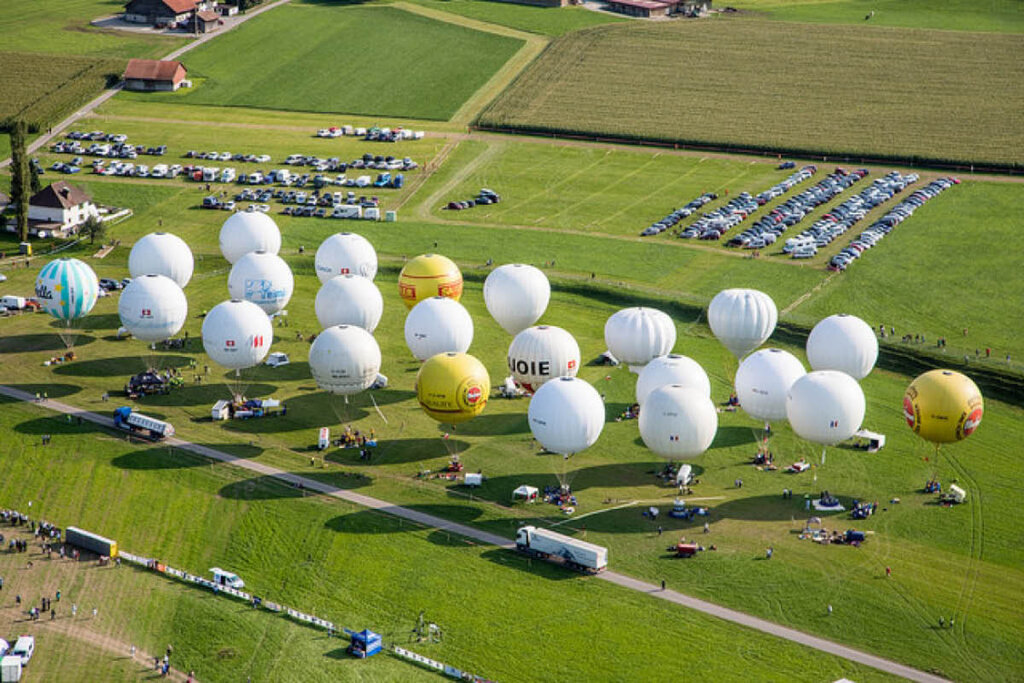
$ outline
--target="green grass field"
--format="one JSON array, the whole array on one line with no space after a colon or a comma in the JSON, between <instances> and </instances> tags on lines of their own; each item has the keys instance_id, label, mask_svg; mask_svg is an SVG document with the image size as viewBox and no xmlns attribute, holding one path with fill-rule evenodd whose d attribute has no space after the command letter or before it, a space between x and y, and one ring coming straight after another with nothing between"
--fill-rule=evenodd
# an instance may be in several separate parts
<instances>
[{"instance_id":1,"label":"green grass field","mask_svg":"<svg viewBox=\"0 0 1024 683\"><path fill-rule=\"evenodd\" d=\"M602 27L560 38L479 117L482 125L506 128L557 131L725 145L737 148L805 150L834 155L872 155L1019 164L1024 143L1024 127L1016 113L1024 107L1021 64L1011 56L1022 52L1022 36L992 34L981 40L968 33L875 27L772 23L752 19L719 17L712 21L652 23ZM821 96L806 97L810 83ZM625 63L638 65L630 69L618 68Z\"/></svg>"},{"instance_id":2,"label":"green grass field","mask_svg":"<svg viewBox=\"0 0 1024 683\"><path fill-rule=\"evenodd\" d=\"M0 120L21 119L34 128L45 128L48 124L57 122L102 91L110 83L116 82L120 78L125 64L122 60L48 55L29 53L0 52L0 91L5 95L0 105Z\"/></svg>"},{"instance_id":3,"label":"green grass field","mask_svg":"<svg viewBox=\"0 0 1024 683\"><path fill-rule=\"evenodd\" d=\"M1024 33L1024 8L1015 0L985 0L981 2L966 0L954 0L938 3L927 0L834 0L827 2L815 0L742 0L733 4L741 9L763 12L768 18L795 22L852 24L861 23L899 27L1008 33ZM864 18L873 12L871 19Z\"/></svg>"},{"instance_id":4,"label":"green grass field","mask_svg":"<svg viewBox=\"0 0 1024 683\"><path fill-rule=\"evenodd\" d=\"M583 579L494 550L335 501L297 496L295 489L268 481L243 479L229 466L210 467L195 457L159 447L139 448L89 426L70 425L39 408L6 404L0 421L11 436L4 449L18 456L18 476L6 477L0 493L7 505L24 509L31 498L33 511L52 519L69 520L116 537L125 549L160 557L171 565L198 573L213 565L231 567L257 594L325 617L351 628L374 628L395 644L406 645L420 610L444 628L444 642L409 646L421 653L498 680L528 680L541 671L553 676L608 680L623 675L655 676L675 661L673 644L684 640L696 648L690 663L721 680L739 680L748 666L764 667L777 680L813 674L822 679L845 676L867 681L884 679L879 673L794 646L759 638L741 629L590 579ZM98 569L36 558L36 568L25 571L22 557L4 555L0 564L8 578L5 602L10 603L15 590L29 600L62 587L61 619L56 626L66 625L161 654L167 642L174 645L173 663L181 670L194 669L201 681L237 680L239 675L286 681L355 680L436 680L436 676L385 655L363 662L344 656L344 642L274 615L135 569ZM46 620L30 626L39 636L36 656L40 662L55 658ZM89 482L71 492L53 486L54 480ZM39 446L42 431L55 434L50 447ZM42 669L66 674L74 664L64 659L62 668ZM70 602L80 605L76 620L68 614ZM94 657L109 667L109 655L94 652ZM94 621L89 611L96 604L101 611Z\"/></svg>"},{"instance_id":5,"label":"green grass field","mask_svg":"<svg viewBox=\"0 0 1024 683\"><path fill-rule=\"evenodd\" d=\"M938 458L903 426L899 399L909 378L878 371L864 383L870 401L865 425L888 435L889 445L875 457L833 448L826 466L800 478L756 471L747 464L758 425L742 415L722 414L718 442L695 462L702 481L695 493L712 508L712 540L721 549L689 563L664 558L665 540L694 533L692 523L665 522L667 536L659 537L634 507L586 518L587 538L610 546L614 568L763 616L957 678L997 679L998 672L1020 667L1020 608L1005 596L1020 594L1023 580L1012 510L1019 487L1012 482L1018 469L1009 444L1021 437L1023 411L989 400L983 428L967 442L950 448ZM309 247L304 257L295 256L295 240L314 236L282 222L297 285L289 315L290 327L280 329L274 348L291 354L293 365L277 370L261 369L248 376L249 393L287 399L288 417L222 425L204 420L213 401L228 394L216 369L207 384L188 386L171 395L138 400L139 410L170 419L184 438L230 449L239 455L314 477L505 534L523 517L555 524L569 520L547 505L507 509L509 491L520 483L553 484L561 477L570 480L580 500L580 513L604 510L634 499L664 506L674 495L652 476L659 462L637 443L635 422L609 422L598 445L569 462L536 454L524 420L525 401L492 401L484 415L458 431L457 442L468 471L483 469L490 479L477 495L498 505L468 501L445 481L414 479L418 470L437 470L447 461L449 447L410 397L415 368L400 335L403 316L392 274L377 277L385 299L385 318L377 333L392 386L376 395L387 424L363 398L348 407L315 391L304 362L307 345L294 339L294 333L316 330L310 304L316 288ZM49 383L50 395L96 410L110 409L98 399L103 391L117 392L125 377L151 354L135 341L114 341L116 300L101 300L78 347L82 361L52 370L39 365L59 343L41 315L4 321L4 381L30 388ZM806 517L799 498L824 488L850 499L879 500L887 510L863 524L832 517L825 523L843 529L853 526L875 532L862 549L825 548L798 541L793 533ZM604 350L601 327L616 305L585 296L558 294L543 321L563 325L577 337L586 360ZM320 425L373 427L385 442L370 466L346 452L331 453L328 470L310 467L308 449ZM182 222L178 228L204 257L188 290L193 313L226 297L224 261L210 253L214 232ZM697 358L711 374L715 400L724 400L736 363L702 325L680 318L678 350ZM473 348L496 379L501 377L508 337L486 315L478 284L470 284L463 300L477 323ZM584 367L581 374L607 395L609 419L631 401L633 377L623 368ZM217 522L210 552L230 553L195 559L179 535L164 536L156 549L181 546L185 564L224 561L246 537ZM932 473L968 486L973 502L949 512L917 491ZM818 453L780 425L773 448L783 466L800 457L817 458ZM93 523L121 536L143 522L96 510ZM244 485L220 484L220 497L269 498L258 479ZM123 276L127 247L94 264L100 276ZM515 242L503 247L492 236L490 246L497 263L529 255L528 246ZM933 621L946 612L956 615L958 631L936 631ZM460 234L441 234L439 250L455 255ZM10 272L9 290L30 282L31 272ZM361 229L386 253L392 237ZM407 537L401 530L380 534L391 547ZM777 549L771 564L755 561L770 543ZM790 486L798 493L796 502L782 502L778 492ZM50 424L14 430L35 435L52 430ZM721 287L754 283L734 277L721 277ZM186 329L197 339L201 320L191 317ZM344 470L369 474L368 482L341 476ZM367 514L350 511L333 513L354 522ZM309 226L325 235L334 225L315 221ZM884 583L884 566L892 566L897 580ZM826 603L837 607L831 620L823 616ZM187 355L208 362L194 345ZM742 490L731 487L737 477L746 480ZM172 354L171 363L183 364L183 354ZM205 511L201 519L228 518ZM883 504L895 496L904 502L895 506ZM149 211L162 205L154 194ZM561 530L579 528L570 520Z\"/></svg>"},{"instance_id":6,"label":"green grass field","mask_svg":"<svg viewBox=\"0 0 1024 683\"><path fill-rule=\"evenodd\" d=\"M187 61L193 74L206 79L194 92L181 97L169 93L165 98L186 103L225 105L333 113L370 114L446 120L521 47L520 40L464 28L388 7L287 6L254 19L238 29L193 51ZM277 45L274 57L253 59L254 50L270 44ZM444 44L445 50L433 49Z\"/></svg>"}]
</instances>

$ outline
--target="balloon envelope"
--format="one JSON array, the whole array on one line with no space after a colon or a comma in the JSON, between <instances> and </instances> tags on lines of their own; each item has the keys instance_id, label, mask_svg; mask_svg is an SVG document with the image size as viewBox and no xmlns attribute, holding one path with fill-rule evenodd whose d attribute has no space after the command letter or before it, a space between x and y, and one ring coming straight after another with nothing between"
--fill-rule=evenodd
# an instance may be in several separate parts
<instances>
[{"instance_id":1,"label":"balloon envelope","mask_svg":"<svg viewBox=\"0 0 1024 683\"><path fill-rule=\"evenodd\" d=\"M529 426L534 437L548 451L565 455L577 453L593 445L601 434L605 420L605 406L597 390L584 380L574 377L561 377L543 384L531 398L528 413Z\"/></svg>"},{"instance_id":2,"label":"balloon envelope","mask_svg":"<svg viewBox=\"0 0 1024 683\"><path fill-rule=\"evenodd\" d=\"M186 321L188 308L186 296L180 286L168 276L151 274L136 277L123 289L118 302L118 312L122 324L137 340L153 342L166 340L179 332Z\"/></svg>"},{"instance_id":3,"label":"balloon envelope","mask_svg":"<svg viewBox=\"0 0 1024 683\"><path fill-rule=\"evenodd\" d=\"M83 317L91 311L97 300L99 287L97 278L91 267L78 259L62 258L47 263L40 271L35 282L35 299L39 302L42 309L58 320L70 321Z\"/></svg>"},{"instance_id":4,"label":"balloon envelope","mask_svg":"<svg viewBox=\"0 0 1024 683\"><path fill-rule=\"evenodd\" d=\"M516 335L509 347L507 358L508 367L515 382L528 391L534 392L546 382L557 377L576 376L580 363L580 352L578 344L571 334L559 327L543 325L524 329Z\"/></svg>"},{"instance_id":5,"label":"balloon envelope","mask_svg":"<svg viewBox=\"0 0 1024 683\"><path fill-rule=\"evenodd\" d=\"M523 264L505 264L492 271L486 278L483 289L484 300L490 314L507 333L515 335L535 323L544 313L548 305L550 297L550 284L544 273L535 267Z\"/></svg>"},{"instance_id":6,"label":"balloon envelope","mask_svg":"<svg viewBox=\"0 0 1024 683\"><path fill-rule=\"evenodd\" d=\"M228 287L231 298L254 302L269 316L283 309L291 298L294 287L294 277L287 263L277 255L261 251L246 253L236 261L231 270L228 279Z\"/></svg>"},{"instance_id":7,"label":"balloon envelope","mask_svg":"<svg viewBox=\"0 0 1024 683\"><path fill-rule=\"evenodd\" d=\"M455 300L439 296L421 301L408 313L405 323L405 337L408 348L417 359L423 361L437 354L447 352L465 353L472 342L474 331L472 318L463 306Z\"/></svg>"},{"instance_id":8,"label":"balloon envelope","mask_svg":"<svg viewBox=\"0 0 1024 683\"><path fill-rule=\"evenodd\" d=\"M383 311L383 298L377 286L368 278L356 275L348 274L331 278L322 285L315 298L315 311L320 324L325 328L337 325L355 325L361 327L371 333L375 330L381 319Z\"/></svg>"},{"instance_id":9,"label":"balloon envelope","mask_svg":"<svg viewBox=\"0 0 1024 683\"><path fill-rule=\"evenodd\" d=\"M156 232L145 235L134 244L129 255L128 266L131 277L135 278L150 274L164 275L175 281L183 289L191 279L194 268L194 261L192 253L185 241L173 234L162 232Z\"/></svg>"},{"instance_id":10,"label":"balloon envelope","mask_svg":"<svg viewBox=\"0 0 1024 683\"><path fill-rule=\"evenodd\" d=\"M787 393L795 381L806 374L806 370L796 357L785 351L773 348L758 350L743 360L736 373L735 382L736 395L744 412L758 420L770 421L781 420L787 418Z\"/></svg>"},{"instance_id":11,"label":"balloon envelope","mask_svg":"<svg viewBox=\"0 0 1024 683\"><path fill-rule=\"evenodd\" d=\"M399 276L399 294L408 309L412 309L419 301L436 296L443 296L457 301L461 298L463 287L463 278L461 272L454 262L444 256L433 254L424 254L411 259L403 268Z\"/></svg>"},{"instance_id":12,"label":"balloon envelope","mask_svg":"<svg viewBox=\"0 0 1024 683\"><path fill-rule=\"evenodd\" d=\"M903 401L904 417L909 427L925 440L938 444L949 443L965 439L973 433L981 423L984 411L983 398L976 384L969 378L961 373L944 369L935 369L919 375L907 388Z\"/></svg>"},{"instance_id":13,"label":"balloon envelope","mask_svg":"<svg viewBox=\"0 0 1024 683\"><path fill-rule=\"evenodd\" d=\"M482 363L473 356L463 353L448 352L433 356L421 366L416 379L416 390L418 402L425 413L437 422L457 424L470 420L482 412L487 403L490 390L489 376Z\"/></svg>"},{"instance_id":14,"label":"balloon envelope","mask_svg":"<svg viewBox=\"0 0 1024 683\"><path fill-rule=\"evenodd\" d=\"M643 307L620 309L606 321L604 331L605 341L610 353L620 361L627 364L632 372L638 373L648 363L655 358L669 353L677 340L675 326L668 314L656 309Z\"/></svg>"},{"instance_id":15,"label":"balloon envelope","mask_svg":"<svg viewBox=\"0 0 1024 683\"><path fill-rule=\"evenodd\" d=\"M312 343L309 353L310 372L320 388L330 393L347 396L359 393L373 385L379 373L381 365L381 352L375 338L363 328L351 325L338 325L323 330Z\"/></svg>"},{"instance_id":16,"label":"balloon envelope","mask_svg":"<svg viewBox=\"0 0 1024 683\"><path fill-rule=\"evenodd\" d=\"M202 336L205 351L214 362L226 368L238 370L255 366L265 358L273 341L273 329L269 317L254 303L242 300L230 300L218 304L206 315L202 327Z\"/></svg>"},{"instance_id":17,"label":"balloon envelope","mask_svg":"<svg viewBox=\"0 0 1024 683\"><path fill-rule=\"evenodd\" d=\"M778 314L774 301L765 293L751 289L726 289L718 293L711 301L708 311L708 322L713 332L722 344L738 358L742 358L746 354L759 346L769 338L775 328Z\"/></svg>"},{"instance_id":18,"label":"balloon envelope","mask_svg":"<svg viewBox=\"0 0 1024 683\"><path fill-rule=\"evenodd\" d=\"M861 319L855 316L844 314L839 314L825 318L815 325L808 337L806 344L806 350L809 363L813 370L837 370L845 373L858 380L862 379L870 373L876 363L878 355L878 341L871 327Z\"/></svg>"},{"instance_id":19,"label":"balloon envelope","mask_svg":"<svg viewBox=\"0 0 1024 683\"><path fill-rule=\"evenodd\" d=\"M264 212L247 210L234 213L224 222L219 235L220 248L224 257L232 264L249 252L262 251L275 255L279 252L281 244L281 236L279 228L271 217Z\"/></svg>"},{"instance_id":20,"label":"balloon envelope","mask_svg":"<svg viewBox=\"0 0 1024 683\"><path fill-rule=\"evenodd\" d=\"M334 277L349 274L363 277L372 281L377 273L378 265L377 255L371 243L359 234L347 232L333 234L323 241L317 250L315 257L315 270L321 282L325 283Z\"/></svg>"},{"instance_id":21,"label":"balloon envelope","mask_svg":"<svg viewBox=\"0 0 1024 683\"><path fill-rule=\"evenodd\" d=\"M849 439L861 428L865 414L865 399L863 391L855 379L844 373L832 369L805 374L794 382L787 395L787 415L791 426L798 435L806 440L825 445L832 445Z\"/></svg>"},{"instance_id":22,"label":"balloon envelope","mask_svg":"<svg viewBox=\"0 0 1024 683\"><path fill-rule=\"evenodd\" d=\"M638 425L641 437L649 449L665 458L681 458L694 457L706 451L714 440L718 424L717 410L711 400L703 390L676 384L670 384L656 388L648 394L639 414Z\"/></svg>"},{"instance_id":23,"label":"balloon envelope","mask_svg":"<svg viewBox=\"0 0 1024 683\"><path fill-rule=\"evenodd\" d=\"M642 405L647 396L655 389L665 385L676 384L696 389L709 398L712 390L709 379L701 365L687 356L676 354L668 354L654 359L643 368L638 377L635 391L637 403Z\"/></svg>"}]
</instances>

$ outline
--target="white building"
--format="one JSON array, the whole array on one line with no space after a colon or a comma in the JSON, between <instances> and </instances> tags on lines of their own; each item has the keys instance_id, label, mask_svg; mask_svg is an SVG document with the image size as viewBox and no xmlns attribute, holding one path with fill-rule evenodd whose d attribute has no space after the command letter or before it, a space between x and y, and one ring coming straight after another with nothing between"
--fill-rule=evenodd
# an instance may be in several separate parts
<instances>
[{"instance_id":1,"label":"white building","mask_svg":"<svg viewBox=\"0 0 1024 683\"><path fill-rule=\"evenodd\" d=\"M28 216L29 220L30 233L38 235L44 231L48 235L66 236L77 233L79 228L91 216L99 217L98 209L86 192L63 181L57 181L42 190L30 199L29 212Z\"/></svg>"}]
</instances>

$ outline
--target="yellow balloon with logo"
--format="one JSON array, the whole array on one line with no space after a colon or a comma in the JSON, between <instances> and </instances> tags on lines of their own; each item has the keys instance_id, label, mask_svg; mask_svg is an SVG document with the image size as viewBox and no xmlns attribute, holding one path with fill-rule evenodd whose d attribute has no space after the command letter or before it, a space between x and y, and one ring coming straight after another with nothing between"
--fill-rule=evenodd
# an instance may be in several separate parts
<instances>
[{"instance_id":1,"label":"yellow balloon with logo","mask_svg":"<svg viewBox=\"0 0 1024 683\"><path fill-rule=\"evenodd\" d=\"M483 364L473 356L463 353L448 352L434 355L422 365L416 378L416 390L418 402L426 414L438 422L456 424L470 420L482 412L487 403L490 390L489 376Z\"/></svg>"},{"instance_id":2,"label":"yellow balloon with logo","mask_svg":"<svg viewBox=\"0 0 1024 683\"><path fill-rule=\"evenodd\" d=\"M970 378L954 370L935 369L918 376L908 387L903 399L904 416L911 429L925 440L938 444L955 442L965 439L973 433L981 423L983 412L983 398L976 384Z\"/></svg>"},{"instance_id":3,"label":"yellow balloon with logo","mask_svg":"<svg viewBox=\"0 0 1024 683\"><path fill-rule=\"evenodd\" d=\"M434 254L425 254L413 258L403 267L398 280L400 295L407 309L411 309L420 301L437 296L447 297L457 301L461 298L463 287L463 277L457 265L445 256Z\"/></svg>"}]
</instances>

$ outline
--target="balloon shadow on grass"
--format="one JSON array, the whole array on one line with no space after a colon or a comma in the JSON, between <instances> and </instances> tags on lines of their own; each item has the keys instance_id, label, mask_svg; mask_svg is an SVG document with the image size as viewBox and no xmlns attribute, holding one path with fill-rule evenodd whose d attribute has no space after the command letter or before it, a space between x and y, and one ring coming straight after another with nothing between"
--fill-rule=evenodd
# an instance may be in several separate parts
<instances>
[{"instance_id":1,"label":"balloon shadow on grass","mask_svg":"<svg viewBox=\"0 0 1024 683\"><path fill-rule=\"evenodd\" d=\"M401 464L441 458L449 458L456 453L463 454L470 448L470 443L456 439L445 440L439 437L435 438L379 439L377 448L371 448L371 457L369 461L359 459L359 448L353 448L333 450L326 459L352 466L368 465L372 466Z\"/></svg>"},{"instance_id":2,"label":"balloon shadow on grass","mask_svg":"<svg viewBox=\"0 0 1024 683\"><path fill-rule=\"evenodd\" d=\"M160 470L183 469L208 465L210 460L186 451L170 448L152 447L126 453L115 458L110 463L116 467L127 470ZM263 449L254 449L261 453Z\"/></svg>"},{"instance_id":3,"label":"balloon shadow on grass","mask_svg":"<svg viewBox=\"0 0 1024 683\"><path fill-rule=\"evenodd\" d=\"M389 513L389 506L371 511L363 510L331 518L324 523L324 527L329 530L349 534L391 534L413 532L436 527L429 521L418 521ZM482 510L472 505L416 504L401 506L404 511L412 511L454 522L468 524L480 517ZM445 534L452 537L459 536L456 532L435 529L432 533L441 532L443 538Z\"/></svg>"},{"instance_id":4,"label":"balloon shadow on grass","mask_svg":"<svg viewBox=\"0 0 1024 683\"><path fill-rule=\"evenodd\" d=\"M54 415L26 420L17 424L13 428L15 432L28 435L77 434L83 435L90 434L106 434L109 430L84 419L80 426L74 418L69 422L64 414L54 414Z\"/></svg>"},{"instance_id":5,"label":"balloon shadow on grass","mask_svg":"<svg viewBox=\"0 0 1024 683\"><path fill-rule=\"evenodd\" d=\"M358 407L352 401L346 406L342 397L322 392L318 392L292 397L282 401L287 410L287 414L257 419L231 420L226 423L225 428L235 432L251 434L274 433L312 429L318 429L325 426L329 427L359 421L370 415L361 403ZM260 394L251 389L246 393L269 396L276 387L268 385L256 385L264 388Z\"/></svg>"},{"instance_id":6,"label":"balloon shadow on grass","mask_svg":"<svg viewBox=\"0 0 1024 683\"><path fill-rule=\"evenodd\" d=\"M157 394L140 397L137 401L140 406L185 406L206 405L211 406L218 401L230 399L232 395L230 388L222 384L188 384L181 387L171 388L167 394ZM259 396L271 394L277 387L263 384L252 384L246 387L246 392ZM229 425L243 420L229 421Z\"/></svg>"},{"instance_id":7,"label":"balloon shadow on grass","mask_svg":"<svg viewBox=\"0 0 1024 683\"><path fill-rule=\"evenodd\" d=\"M146 359L144 350L140 348L140 355L90 360L77 361L64 365L57 366L53 369L54 374L73 377L122 377L126 379L130 376L143 372L149 368ZM190 361L189 357L178 355L162 355L154 354L153 359L158 358L161 369L186 367Z\"/></svg>"},{"instance_id":8,"label":"balloon shadow on grass","mask_svg":"<svg viewBox=\"0 0 1024 683\"><path fill-rule=\"evenodd\" d=\"M839 514L848 515L852 504L852 498L847 496L837 496L847 511L840 513L814 510L813 505L809 510L805 509L803 498L782 499L781 490L779 495L767 495L745 497L724 501L715 507L713 513L716 519L734 519L750 521L783 521L793 519L801 522L812 516L821 517Z\"/></svg>"},{"instance_id":9,"label":"balloon shadow on grass","mask_svg":"<svg viewBox=\"0 0 1024 683\"><path fill-rule=\"evenodd\" d=\"M712 449L729 448L746 444L752 444L756 445L757 441L754 435L755 429L743 426L728 425L718 427L715 437L710 448Z\"/></svg>"},{"instance_id":10,"label":"balloon shadow on grass","mask_svg":"<svg viewBox=\"0 0 1024 683\"><path fill-rule=\"evenodd\" d=\"M0 336L0 354L45 351L66 351L66 346L56 332L48 334L32 334ZM93 337L83 334L78 336L74 344L76 348L90 344L94 341Z\"/></svg>"},{"instance_id":11,"label":"balloon shadow on grass","mask_svg":"<svg viewBox=\"0 0 1024 683\"><path fill-rule=\"evenodd\" d=\"M122 324L119 314L93 314L82 319L79 326L83 329L91 331L95 330L116 329L120 328Z\"/></svg>"},{"instance_id":12,"label":"balloon shadow on grass","mask_svg":"<svg viewBox=\"0 0 1024 683\"><path fill-rule=\"evenodd\" d=\"M25 392L33 396L46 394L47 398L52 399L58 399L76 394L81 391L81 387L69 384L48 384L11 384L5 385L11 388ZM0 394L0 402L21 402L19 399Z\"/></svg>"},{"instance_id":13,"label":"balloon shadow on grass","mask_svg":"<svg viewBox=\"0 0 1024 683\"><path fill-rule=\"evenodd\" d=\"M550 561L536 558L531 558L521 553L515 551L502 549L491 549L481 553L480 557L492 563L508 569L525 572L536 577L553 581L564 581L581 577L579 573Z\"/></svg>"},{"instance_id":14,"label":"balloon shadow on grass","mask_svg":"<svg viewBox=\"0 0 1024 683\"><path fill-rule=\"evenodd\" d=\"M253 381L266 381L275 382L311 379L309 364L305 361L292 361L285 365L277 367L272 367L264 365L257 366L250 371L243 371L247 379ZM225 381L231 381L234 373L228 373L225 377Z\"/></svg>"},{"instance_id":15,"label":"balloon shadow on grass","mask_svg":"<svg viewBox=\"0 0 1024 683\"><path fill-rule=\"evenodd\" d=\"M293 499L322 495L321 491L291 483L269 475L229 483L219 490L218 495L224 498L239 500L260 500ZM370 479L355 473L310 474L303 472L296 475L325 484L332 490L350 490L370 484Z\"/></svg>"},{"instance_id":16,"label":"balloon shadow on grass","mask_svg":"<svg viewBox=\"0 0 1024 683\"><path fill-rule=\"evenodd\" d=\"M526 413L491 413L481 415L462 425L458 425L458 433L463 435L476 436L484 436L518 434L527 433L529 429Z\"/></svg>"}]
</instances>

